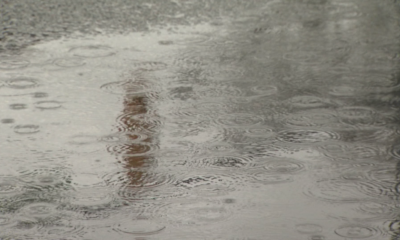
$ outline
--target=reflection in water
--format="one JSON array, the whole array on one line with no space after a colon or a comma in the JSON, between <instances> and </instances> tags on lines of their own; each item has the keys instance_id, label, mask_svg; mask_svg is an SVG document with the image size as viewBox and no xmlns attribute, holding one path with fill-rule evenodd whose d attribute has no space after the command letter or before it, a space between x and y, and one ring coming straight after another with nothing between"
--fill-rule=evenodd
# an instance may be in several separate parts
<instances>
[{"instance_id":1,"label":"reflection in water","mask_svg":"<svg viewBox=\"0 0 400 240\"><path fill-rule=\"evenodd\" d=\"M149 168L154 163L154 159L151 154L150 150L152 145L156 145L154 126L150 123L142 120L141 116L145 116L149 118L153 117L157 117L149 111L149 100L145 93L133 93L128 91L137 88L136 84L141 84L140 82L128 81L122 87L126 91L124 95L122 115L120 116L130 116L128 117L119 117L117 131L125 136L124 137L123 141L119 141L111 147L106 148L110 153L117 156L117 158L128 171L125 172L127 178L123 183L127 188L132 187L132 188L144 186L153 179L148 179L150 175L147 172ZM139 134L144 134L147 138L138 139ZM146 91L144 88L142 91Z\"/></svg>"},{"instance_id":2,"label":"reflection in water","mask_svg":"<svg viewBox=\"0 0 400 240\"><path fill-rule=\"evenodd\" d=\"M276 0L272 1L253 1L245 7L257 5L255 9L234 16L209 19L210 24L191 26L185 30L169 28L169 33L96 36L85 41L73 39L50 43L41 48L54 52L54 56L43 62L11 55L0 60L0 82L2 142L0 177L0 231L0 239L18 239L26 233L41 239L66 238L83 239L143 239L151 235L161 239L396 239L400 236L399 199L400 171L399 116L399 8L390 0ZM231 11L243 1L199 1L172 1L174 8L185 9L190 5L200 3L208 9L227 7ZM159 11L166 2L155 4L136 1L140 12L151 9ZM192 12L181 15L167 15L171 19L188 19ZM15 175L10 170L17 166Z\"/></svg>"}]
</instances>

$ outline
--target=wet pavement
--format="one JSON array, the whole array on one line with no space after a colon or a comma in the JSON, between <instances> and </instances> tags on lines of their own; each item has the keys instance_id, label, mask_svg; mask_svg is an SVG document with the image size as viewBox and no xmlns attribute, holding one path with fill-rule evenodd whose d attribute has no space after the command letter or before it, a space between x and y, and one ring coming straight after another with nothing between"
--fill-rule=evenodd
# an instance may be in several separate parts
<instances>
[{"instance_id":1,"label":"wet pavement","mask_svg":"<svg viewBox=\"0 0 400 240\"><path fill-rule=\"evenodd\" d=\"M399 175L400 143L399 119L400 5L398 1L351 0L214 1L137 1L130 3L122 1L0 1L0 124L0 239L235 239L294 239L314 240L343 239L394 240L400 237Z\"/></svg>"}]
</instances>

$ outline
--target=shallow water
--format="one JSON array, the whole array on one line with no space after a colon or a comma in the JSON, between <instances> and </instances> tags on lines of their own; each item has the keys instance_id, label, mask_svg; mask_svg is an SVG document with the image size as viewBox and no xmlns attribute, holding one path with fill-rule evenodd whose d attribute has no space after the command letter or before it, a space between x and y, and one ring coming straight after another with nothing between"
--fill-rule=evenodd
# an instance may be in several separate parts
<instances>
[{"instance_id":1,"label":"shallow water","mask_svg":"<svg viewBox=\"0 0 400 240\"><path fill-rule=\"evenodd\" d=\"M0 63L0 147L0 239L298 239L311 240L334 239L398 239L400 235L399 176L399 121L400 7L397 1L278 0L253 2L237 14L206 18L201 23L184 26L181 21L166 27L155 26L150 30L137 32L85 34L74 33L28 46L19 51L2 51ZM213 8L219 4L212 1L203 1ZM174 1L177 7L183 8L182 2Z\"/></svg>"}]
</instances>

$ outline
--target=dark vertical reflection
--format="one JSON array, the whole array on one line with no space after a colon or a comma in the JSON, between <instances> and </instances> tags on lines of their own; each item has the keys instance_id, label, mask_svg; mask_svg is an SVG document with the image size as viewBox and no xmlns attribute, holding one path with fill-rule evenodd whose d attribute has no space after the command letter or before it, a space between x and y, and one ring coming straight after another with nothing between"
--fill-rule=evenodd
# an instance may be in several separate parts
<instances>
[{"instance_id":1,"label":"dark vertical reflection","mask_svg":"<svg viewBox=\"0 0 400 240\"><path fill-rule=\"evenodd\" d=\"M137 86L144 83L141 82L129 80L123 85L126 92L123 101L123 107L121 115L117 118L117 130L120 134L122 140L117 142L119 143L111 148L107 148L110 154L116 155L118 160L126 170L126 179L120 182L126 187L137 187L144 186L148 180L148 174L146 174L149 168L153 163L153 158L150 153L150 146L155 142L153 127L150 123L144 120L149 114L149 100L146 94L142 92L141 93L129 92L129 89L141 88ZM136 71L134 74L142 75L142 73Z\"/></svg>"}]
</instances>

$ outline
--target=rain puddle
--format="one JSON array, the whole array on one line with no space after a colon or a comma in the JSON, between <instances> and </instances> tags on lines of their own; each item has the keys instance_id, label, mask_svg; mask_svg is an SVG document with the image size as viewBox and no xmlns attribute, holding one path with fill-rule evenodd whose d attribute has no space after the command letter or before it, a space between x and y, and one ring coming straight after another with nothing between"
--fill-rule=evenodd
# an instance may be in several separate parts
<instances>
[{"instance_id":1,"label":"rain puddle","mask_svg":"<svg viewBox=\"0 0 400 240\"><path fill-rule=\"evenodd\" d=\"M2 145L0 176L0 239L286 239L322 240L333 239L396 239L400 238L399 173L399 88L400 16L393 2L309 0L266 1L253 11L200 24L159 28L151 31L122 34L74 35L29 46L23 52L0 55L0 140Z\"/></svg>"}]
</instances>

